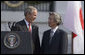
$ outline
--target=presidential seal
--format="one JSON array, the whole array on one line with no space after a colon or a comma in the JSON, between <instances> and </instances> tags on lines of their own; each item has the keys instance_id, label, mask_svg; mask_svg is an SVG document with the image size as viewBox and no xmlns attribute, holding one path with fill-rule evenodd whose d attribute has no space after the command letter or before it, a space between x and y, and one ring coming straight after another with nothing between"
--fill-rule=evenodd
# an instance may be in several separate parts
<instances>
[{"instance_id":1,"label":"presidential seal","mask_svg":"<svg viewBox=\"0 0 85 55\"><path fill-rule=\"evenodd\" d=\"M19 35L13 32L9 33L4 37L4 44L7 48L12 49L13 49L19 46L20 43L20 39Z\"/></svg>"}]
</instances>

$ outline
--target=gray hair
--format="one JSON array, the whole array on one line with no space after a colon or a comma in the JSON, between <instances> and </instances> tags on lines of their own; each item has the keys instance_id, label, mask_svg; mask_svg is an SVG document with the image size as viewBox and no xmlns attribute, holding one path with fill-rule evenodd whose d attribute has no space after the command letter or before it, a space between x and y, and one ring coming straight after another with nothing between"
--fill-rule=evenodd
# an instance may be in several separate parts
<instances>
[{"instance_id":1,"label":"gray hair","mask_svg":"<svg viewBox=\"0 0 85 55\"><path fill-rule=\"evenodd\" d=\"M60 25L62 21L61 18L60 14L54 12L50 12L49 15L54 15L54 21L58 22L57 23L57 25Z\"/></svg>"},{"instance_id":2,"label":"gray hair","mask_svg":"<svg viewBox=\"0 0 85 55\"><path fill-rule=\"evenodd\" d=\"M25 8L24 13L25 17L27 13L31 13L29 14L33 13L34 10L38 10L36 8L32 6L27 6L29 7Z\"/></svg>"}]
</instances>

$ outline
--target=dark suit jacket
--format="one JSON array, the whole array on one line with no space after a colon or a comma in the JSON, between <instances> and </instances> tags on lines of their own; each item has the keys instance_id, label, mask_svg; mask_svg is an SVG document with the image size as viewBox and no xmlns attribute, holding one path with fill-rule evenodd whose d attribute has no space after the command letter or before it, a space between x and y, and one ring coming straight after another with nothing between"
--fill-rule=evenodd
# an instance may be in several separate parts
<instances>
[{"instance_id":1,"label":"dark suit jacket","mask_svg":"<svg viewBox=\"0 0 85 55\"><path fill-rule=\"evenodd\" d=\"M53 37L52 38L51 44L49 44L50 31L52 30L48 30L44 32L41 46L41 50L40 53L43 54L66 54L67 52L67 45L68 45L67 41L68 43L67 38L67 33L65 31L58 29L59 30L55 30L57 31L55 32Z\"/></svg>"},{"instance_id":2,"label":"dark suit jacket","mask_svg":"<svg viewBox=\"0 0 85 55\"><path fill-rule=\"evenodd\" d=\"M32 25L32 37L34 45L34 47L35 47L33 52L34 54L38 54L40 50L40 44L38 31L38 27L36 25ZM28 31L28 29L24 20L18 22L15 24L16 25L12 27L11 30L12 31Z\"/></svg>"}]
</instances>

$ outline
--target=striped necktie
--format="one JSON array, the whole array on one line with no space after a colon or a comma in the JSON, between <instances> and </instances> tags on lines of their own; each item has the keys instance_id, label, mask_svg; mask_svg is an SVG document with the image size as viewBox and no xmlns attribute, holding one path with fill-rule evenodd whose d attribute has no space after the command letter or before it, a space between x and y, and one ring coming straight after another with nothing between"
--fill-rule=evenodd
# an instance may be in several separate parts
<instances>
[{"instance_id":1,"label":"striped necktie","mask_svg":"<svg viewBox=\"0 0 85 55\"><path fill-rule=\"evenodd\" d=\"M33 31L32 30L31 27L31 23L27 24L29 25L29 32Z\"/></svg>"},{"instance_id":2,"label":"striped necktie","mask_svg":"<svg viewBox=\"0 0 85 55\"><path fill-rule=\"evenodd\" d=\"M50 34L50 38L49 43L51 43L52 38L54 34L53 30L51 30Z\"/></svg>"},{"instance_id":3,"label":"striped necktie","mask_svg":"<svg viewBox=\"0 0 85 55\"><path fill-rule=\"evenodd\" d=\"M32 37L32 32L31 23L27 24L29 25L29 29L30 35L32 40L31 40L32 52L33 52L35 48L34 43Z\"/></svg>"}]
</instances>

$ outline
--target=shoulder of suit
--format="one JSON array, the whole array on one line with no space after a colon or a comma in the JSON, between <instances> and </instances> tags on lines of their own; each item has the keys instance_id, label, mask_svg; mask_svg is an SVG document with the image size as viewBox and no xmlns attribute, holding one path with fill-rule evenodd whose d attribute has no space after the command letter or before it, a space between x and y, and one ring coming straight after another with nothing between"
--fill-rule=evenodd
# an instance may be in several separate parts
<instances>
[{"instance_id":1,"label":"shoulder of suit","mask_svg":"<svg viewBox=\"0 0 85 55\"><path fill-rule=\"evenodd\" d=\"M16 22L16 24L20 24L25 21L23 20Z\"/></svg>"},{"instance_id":2,"label":"shoulder of suit","mask_svg":"<svg viewBox=\"0 0 85 55\"><path fill-rule=\"evenodd\" d=\"M38 25L34 24L31 25L34 27L39 28Z\"/></svg>"},{"instance_id":3,"label":"shoulder of suit","mask_svg":"<svg viewBox=\"0 0 85 55\"><path fill-rule=\"evenodd\" d=\"M51 29L47 30L43 32L46 33L50 32Z\"/></svg>"},{"instance_id":4,"label":"shoulder of suit","mask_svg":"<svg viewBox=\"0 0 85 55\"><path fill-rule=\"evenodd\" d=\"M15 26L19 25L23 25L24 21L25 20L21 20L21 21L16 22Z\"/></svg>"},{"instance_id":5,"label":"shoulder of suit","mask_svg":"<svg viewBox=\"0 0 85 55\"><path fill-rule=\"evenodd\" d=\"M57 30L61 33L66 33L67 35L67 32L61 29L59 29Z\"/></svg>"}]
</instances>

